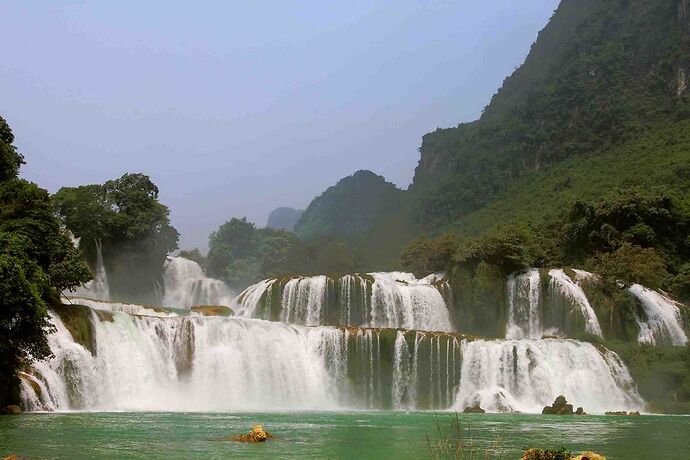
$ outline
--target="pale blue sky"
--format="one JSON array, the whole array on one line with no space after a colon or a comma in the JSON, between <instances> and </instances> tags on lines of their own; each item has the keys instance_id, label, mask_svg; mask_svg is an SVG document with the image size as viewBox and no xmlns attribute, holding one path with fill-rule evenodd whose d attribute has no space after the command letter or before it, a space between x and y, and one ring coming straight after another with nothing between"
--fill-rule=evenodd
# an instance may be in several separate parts
<instances>
[{"instance_id":1,"label":"pale blue sky","mask_svg":"<svg viewBox=\"0 0 690 460\"><path fill-rule=\"evenodd\" d=\"M99 183L127 172L145 172L159 185L161 200L171 208L172 221L181 233L181 248L206 247L208 233L232 216L246 216L263 226L270 210L279 206L306 207L312 198L339 179L359 169L371 169L405 189L411 182L423 133L475 119L506 76L523 61L531 44L558 4L558 0L333 2L259 1L235 2L33 1L0 1L0 40L4 45L0 66L0 114L9 120L27 164L21 174L54 192L62 186Z\"/></svg>"}]
</instances>

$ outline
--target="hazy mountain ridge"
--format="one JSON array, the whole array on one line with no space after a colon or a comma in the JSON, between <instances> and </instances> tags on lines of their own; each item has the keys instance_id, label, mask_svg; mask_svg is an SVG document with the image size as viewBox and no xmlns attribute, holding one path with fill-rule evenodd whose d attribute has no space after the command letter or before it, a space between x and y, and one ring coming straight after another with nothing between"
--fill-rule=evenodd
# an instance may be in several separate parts
<instances>
[{"instance_id":1,"label":"hazy mountain ridge","mask_svg":"<svg viewBox=\"0 0 690 460\"><path fill-rule=\"evenodd\" d=\"M266 227L272 229L292 231L304 212L304 210L298 210L291 207L280 207L275 209L269 214Z\"/></svg>"},{"instance_id":2,"label":"hazy mountain ridge","mask_svg":"<svg viewBox=\"0 0 690 460\"><path fill-rule=\"evenodd\" d=\"M524 64L507 78L479 120L426 134L420 149L421 156L412 187L421 197L416 218L430 228L452 222L481 208L515 179L576 156L601 153L656 129L658 125L687 119L690 115L687 94L688 66L690 62L690 18L687 0L639 1L564 0L533 46Z\"/></svg>"},{"instance_id":3,"label":"hazy mountain ridge","mask_svg":"<svg viewBox=\"0 0 690 460\"><path fill-rule=\"evenodd\" d=\"M310 238L320 236L336 236L351 241L361 239L367 232L371 230L379 219L391 210L396 209L401 203L404 192L381 176L366 170L360 170L349 176L342 179L335 185L330 187L322 194L314 199L307 208L295 227L295 232L302 238Z\"/></svg>"},{"instance_id":4,"label":"hazy mountain ridge","mask_svg":"<svg viewBox=\"0 0 690 460\"><path fill-rule=\"evenodd\" d=\"M595 199L627 186L663 186L687 200L687 172L690 167L689 142L685 134L690 114L687 86L690 66L690 0L663 0L655 3L638 0L563 0L533 45L524 64L505 80L478 120L424 134L413 184L396 206L370 206L367 215L353 217L370 225L340 225L346 216L334 216L346 208L351 216L366 202L379 203L375 193L355 193L339 183L314 200L296 228L302 238L332 232L357 244L374 264L389 265L414 235L451 230L462 236L476 236L504 223L540 224L563 212L574 198ZM328 198L338 192L338 200ZM378 243L369 242L373 235ZM335 203L351 203L344 207Z\"/></svg>"}]
</instances>

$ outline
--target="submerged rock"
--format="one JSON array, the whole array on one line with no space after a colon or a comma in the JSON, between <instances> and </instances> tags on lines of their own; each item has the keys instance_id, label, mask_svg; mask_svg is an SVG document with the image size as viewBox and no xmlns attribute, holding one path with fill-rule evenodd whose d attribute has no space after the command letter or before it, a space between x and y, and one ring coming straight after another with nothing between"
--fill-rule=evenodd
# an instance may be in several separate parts
<instances>
[{"instance_id":1,"label":"submerged rock","mask_svg":"<svg viewBox=\"0 0 690 460\"><path fill-rule=\"evenodd\" d=\"M485 413L486 411L480 407L481 406L477 403L472 407L465 407L465 410L464 408L463 413Z\"/></svg>"},{"instance_id":2,"label":"submerged rock","mask_svg":"<svg viewBox=\"0 0 690 460\"><path fill-rule=\"evenodd\" d=\"M640 416L640 415L639 411L632 411L628 412L624 411L609 411L605 412L605 415L622 416Z\"/></svg>"},{"instance_id":3,"label":"submerged rock","mask_svg":"<svg viewBox=\"0 0 690 460\"><path fill-rule=\"evenodd\" d=\"M272 437L272 433L264 431L262 425L255 425L252 430L248 434L244 435L233 436L231 439L235 441L242 442L263 442Z\"/></svg>"},{"instance_id":4,"label":"submerged rock","mask_svg":"<svg viewBox=\"0 0 690 460\"><path fill-rule=\"evenodd\" d=\"M549 415L575 415L572 404L568 404L566 399L563 395L559 395L555 400L552 406L545 406L543 410L542 409L542 414ZM579 406L577 415L585 415L584 410Z\"/></svg>"},{"instance_id":5,"label":"submerged rock","mask_svg":"<svg viewBox=\"0 0 690 460\"><path fill-rule=\"evenodd\" d=\"M9 405L5 407L4 412L5 414L10 415L18 415L22 413L22 411L20 407L16 405Z\"/></svg>"}]
</instances>

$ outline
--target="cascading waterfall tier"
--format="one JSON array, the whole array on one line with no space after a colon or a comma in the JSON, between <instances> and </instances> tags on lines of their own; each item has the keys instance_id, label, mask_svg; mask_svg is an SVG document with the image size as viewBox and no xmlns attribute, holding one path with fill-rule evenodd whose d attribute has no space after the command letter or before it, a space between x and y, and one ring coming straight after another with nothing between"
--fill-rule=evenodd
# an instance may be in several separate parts
<instances>
[{"instance_id":1,"label":"cascading waterfall tier","mask_svg":"<svg viewBox=\"0 0 690 460\"><path fill-rule=\"evenodd\" d=\"M602 337L602 333L597 316L580 285L586 272L573 271L574 277L569 276L563 269L553 269L542 273L539 269L531 268L525 271L509 275L506 286L508 312L505 338L509 339L540 338L547 336L564 337L585 332Z\"/></svg>"},{"instance_id":2,"label":"cascading waterfall tier","mask_svg":"<svg viewBox=\"0 0 690 460\"><path fill-rule=\"evenodd\" d=\"M623 408L633 410L643 406L626 369L614 353L600 350L591 345L569 340L469 340L458 334L373 328L333 327L309 327L252 319L220 317L180 316L158 312L158 316L147 316L147 307L139 307L134 314L125 313L132 305L92 302L90 307L65 306L50 314L56 329L48 338L54 358L34 364L31 370L21 374L23 405L29 410L229 411L376 409L460 409L477 402L490 411L516 410L536 413L559 393L591 412Z\"/></svg>"},{"instance_id":3,"label":"cascading waterfall tier","mask_svg":"<svg viewBox=\"0 0 690 460\"><path fill-rule=\"evenodd\" d=\"M449 290L447 283L441 276L429 277L419 280L409 273L393 272L389 273L352 274L334 278L323 275L317 276L266 280L249 287L237 297L238 316L264 319L311 326L327 325L381 327L451 332L453 328L443 294Z\"/></svg>"},{"instance_id":4,"label":"cascading waterfall tier","mask_svg":"<svg viewBox=\"0 0 690 460\"><path fill-rule=\"evenodd\" d=\"M462 366L460 385L454 407L458 410L477 404L491 412L515 411L532 413L539 412L559 395L564 395L567 400L591 413L601 413L619 408L642 410L644 404L626 367L615 353L608 350L601 352L591 344L572 340L550 339L535 340L480 340L462 343Z\"/></svg>"},{"instance_id":5,"label":"cascading waterfall tier","mask_svg":"<svg viewBox=\"0 0 690 460\"><path fill-rule=\"evenodd\" d=\"M228 306L232 305L233 294L223 281L207 277L201 266L195 262L182 257L169 257L165 263L164 272L164 292L160 304L170 308L188 309L193 306L202 305L215 305Z\"/></svg>"},{"instance_id":6,"label":"cascading waterfall tier","mask_svg":"<svg viewBox=\"0 0 690 460\"><path fill-rule=\"evenodd\" d=\"M448 407L457 389L460 367L460 337L452 334L367 328L305 327L253 319L170 315L148 316L144 306L132 314L122 312L130 305L91 302L91 308L65 306L69 313L50 313L57 330L48 337L54 357L46 361L35 363L31 372L21 376L24 405L30 410L233 411L238 410L319 410L389 408L443 409ZM75 319L80 313L90 326L88 335ZM81 344L75 337L93 336L92 344Z\"/></svg>"},{"instance_id":7,"label":"cascading waterfall tier","mask_svg":"<svg viewBox=\"0 0 690 460\"><path fill-rule=\"evenodd\" d=\"M579 284L577 280L582 279L585 272L575 273L575 280L572 278L561 269L553 269L548 272L550 277L549 286L549 295L552 306L550 311L552 324L558 324L560 329L566 331L574 325L584 319L584 328L585 332L601 337L603 336L601 327L595 312L582 288Z\"/></svg>"},{"instance_id":8,"label":"cascading waterfall tier","mask_svg":"<svg viewBox=\"0 0 690 460\"><path fill-rule=\"evenodd\" d=\"M537 338L541 337L543 332L541 324L540 311L541 278L538 269L530 269L524 273L510 275L507 282L508 300L508 324L506 330L506 338L510 339L533 338Z\"/></svg>"},{"instance_id":9,"label":"cascading waterfall tier","mask_svg":"<svg viewBox=\"0 0 690 460\"><path fill-rule=\"evenodd\" d=\"M638 337L638 343L681 345L687 344L688 338L682 326L681 310L676 302L662 294L634 283L629 289L630 293L639 300L644 312L644 318L638 318L637 322L640 329Z\"/></svg>"}]
</instances>

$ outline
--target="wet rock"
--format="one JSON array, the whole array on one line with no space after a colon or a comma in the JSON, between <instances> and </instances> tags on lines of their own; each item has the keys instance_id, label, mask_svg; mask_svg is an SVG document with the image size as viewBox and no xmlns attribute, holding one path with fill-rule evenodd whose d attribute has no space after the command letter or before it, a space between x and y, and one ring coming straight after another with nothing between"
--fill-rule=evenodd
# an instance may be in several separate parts
<instances>
[{"instance_id":1,"label":"wet rock","mask_svg":"<svg viewBox=\"0 0 690 460\"><path fill-rule=\"evenodd\" d=\"M571 460L606 460L605 456L589 451L585 451L587 452L582 452L581 454L574 457L571 457Z\"/></svg>"},{"instance_id":2,"label":"wet rock","mask_svg":"<svg viewBox=\"0 0 690 460\"><path fill-rule=\"evenodd\" d=\"M272 438L272 433L264 431L262 425L255 425L252 430L248 434L244 435L240 435L231 437L232 440L240 442L265 442L267 439Z\"/></svg>"},{"instance_id":3,"label":"wet rock","mask_svg":"<svg viewBox=\"0 0 690 460\"><path fill-rule=\"evenodd\" d=\"M233 316L234 313L232 309L226 306L206 305L199 305L191 307L191 311L199 313L205 316Z\"/></svg>"},{"instance_id":4,"label":"wet rock","mask_svg":"<svg viewBox=\"0 0 690 460\"><path fill-rule=\"evenodd\" d=\"M572 404L568 404L566 398L560 394L555 400L552 406L545 406L541 414L552 415L574 415L573 408ZM581 407L577 409L581 411L578 415L584 415L584 411Z\"/></svg>"},{"instance_id":5,"label":"wet rock","mask_svg":"<svg viewBox=\"0 0 690 460\"><path fill-rule=\"evenodd\" d=\"M575 415L587 415L587 414L583 409L582 407L578 407L576 411L575 410Z\"/></svg>"},{"instance_id":6,"label":"wet rock","mask_svg":"<svg viewBox=\"0 0 690 460\"><path fill-rule=\"evenodd\" d=\"M563 448L556 450L549 450L533 448L530 448L525 450L520 460L571 460L571 454Z\"/></svg>"},{"instance_id":7,"label":"wet rock","mask_svg":"<svg viewBox=\"0 0 690 460\"><path fill-rule=\"evenodd\" d=\"M5 407L4 412L5 414L10 415L18 415L22 413L22 411L20 407L16 405L9 405Z\"/></svg>"},{"instance_id":8,"label":"wet rock","mask_svg":"<svg viewBox=\"0 0 690 460\"><path fill-rule=\"evenodd\" d=\"M480 405L478 403L471 407L465 407L465 410L464 408L463 413L485 413L486 411L480 407Z\"/></svg>"}]
</instances>

